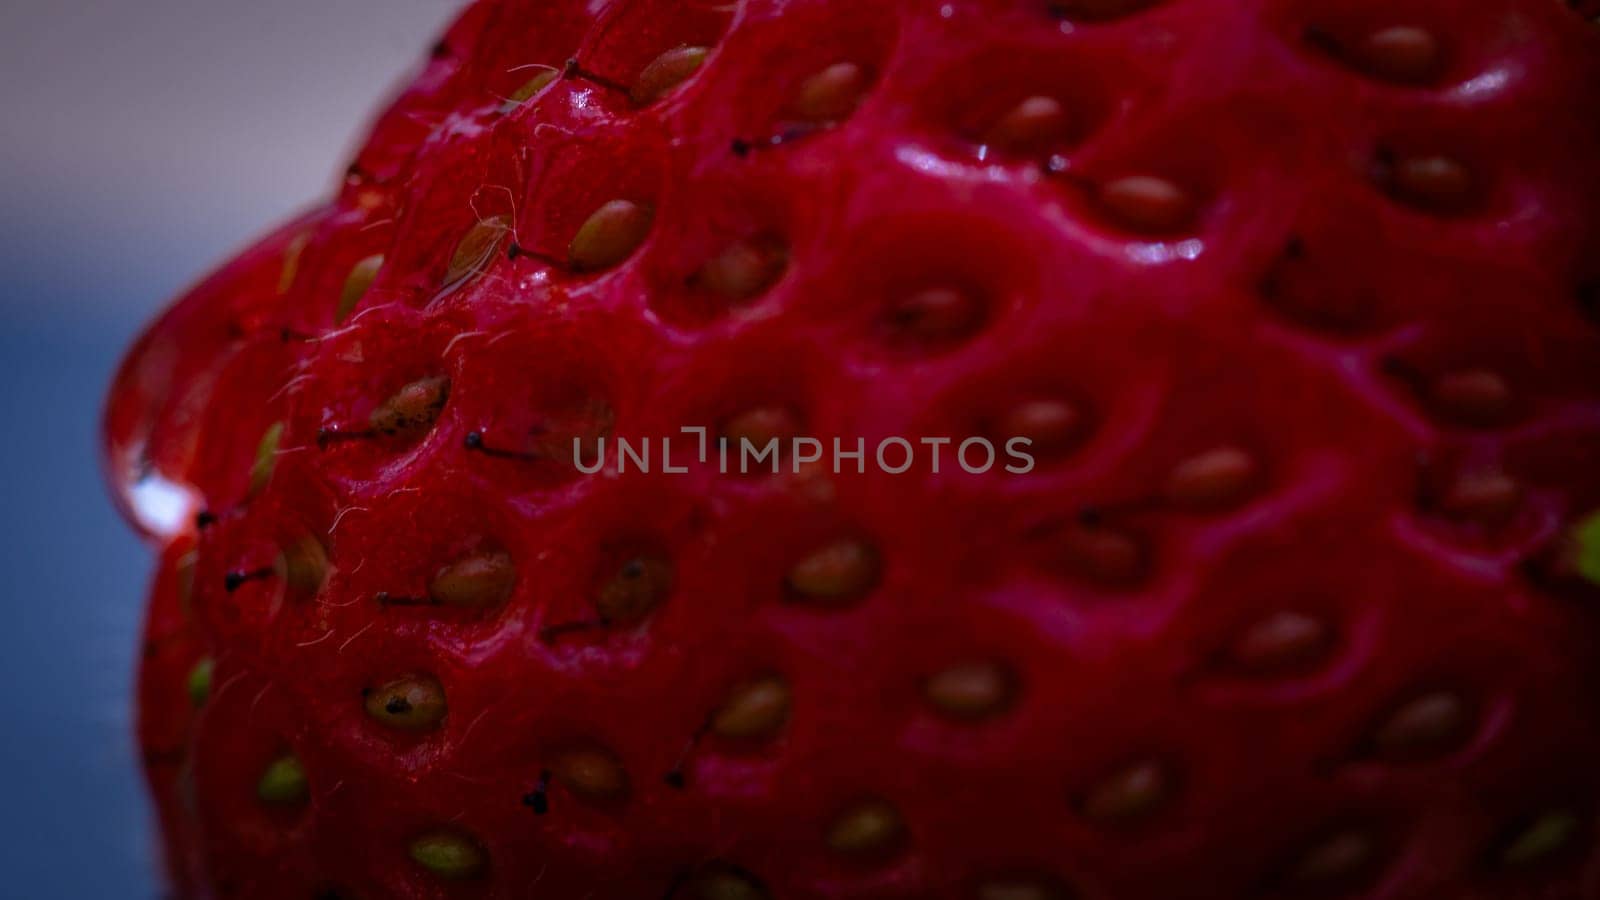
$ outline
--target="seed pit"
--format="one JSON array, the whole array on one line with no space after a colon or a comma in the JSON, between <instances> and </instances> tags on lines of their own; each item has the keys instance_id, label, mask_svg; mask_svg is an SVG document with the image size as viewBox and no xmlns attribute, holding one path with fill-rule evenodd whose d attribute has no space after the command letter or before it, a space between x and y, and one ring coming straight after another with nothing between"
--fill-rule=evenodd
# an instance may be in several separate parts
<instances>
[{"instance_id":1,"label":"seed pit","mask_svg":"<svg viewBox=\"0 0 1600 900\"><path fill-rule=\"evenodd\" d=\"M1225 655L1229 667L1245 674L1256 676L1270 676L1298 671L1321 661L1332 647L1334 637L1332 629L1321 619L1307 613L1291 610L1284 610L1269 614L1249 624L1227 648Z\"/></svg>"},{"instance_id":2,"label":"seed pit","mask_svg":"<svg viewBox=\"0 0 1600 900\"><path fill-rule=\"evenodd\" d=\"M1140 760L1110 774L1092 786L1079 801L1079 811L1086 818L1098 824L1114 826L1128 826L1147 819L1168 803L1175 789L1173 776L1165 764L1155 760Z\"/></svg>"},{"instance_id":3,"label":"seed pit","mask_svg":"<svg viewBox=\"0 0 1600 900\"><path fill-rule=\"evenodd\" d=\"M619 562L609 562L602 567L594 597L594 607L602 624L610 626L632 626L641 623L669 597L673 582L673 567L670 559L662 554L647 551L636 555L627 555Z\"/></svg>"},{"instance_id":4,"label":"seed pit","mask_svg":"<svg viewBox=\"0 0 1600 900\"><path fill-rule=\"evenodd\" d=\"M483 610L499 606L511 597L516 583L516 569L510 554L500 550L487 550L462 557L441 567L434 575L429 584L429 596L435 603L468 610Z\"/></svg>"},{"instance_id":5,"label":"seed pit","mask_svg":"<svg viewBox=\"0 0 1600 900\"><path fill-rule=\"evenodd\" d=\"M879 861L890 855L902 846L906 838L905 827L897 809L886 801L878 798L871 798L859 802L840 813L829 827L826 836L826 845L836 854L858 861Z\"/></svg>"},{"instance_id":6,"label":"seed pit","mask_svg":"<svg viewBox=\"0 0 1600 900\"><path fill-rule=\"evenodd\" d=\"M1377 758L1394 763L1421 762L1440 758L1453 752L1470 737L1475 714L1468 701L1458 693L1446 690L1426 693L1410 699L1387 714L1374 731L1371 741L1373 752Z\"/></svg>"},{"instance_id":7,"label":"seed pit","mask_svg":"<svg viewBox=\"0 0 1600 900\"><path fill-rule=\"evenodd\" d=\"M819 126L835 124L849 117L863 101L872 85L873 76L864 66L850 61L840 61L827 66L806 77L798 86L792 99L789 112L797 122Z\"/></svg>"},{"instance_id":8,"label":"seed pit","mask_svg":"<svg viewBox=\"0 0 1600 900\"><path fill-rule=\"evenodd\" d=\"M1108 219L1122 229L1142 234L1161 235L1184 231L1193 224L1198 214L1198 201L1189 190L1164 177L1148 174L1134 174L1114 178L1100 185L1097 192L1099 205Z\"/></svg>"},{"instance_id":9,"label":"seed pit","mask_svg":"<svg viewBox=\"0 0 1600 900\"><path fill-rule=\"evenodd\" d=\"M449 881L465 881L482 877L488 866L488 854L474 838L464 832L454 829L444 828L429 832L414 839L408 846L408 856L412 861L438 878Z\"/></svg>"},{"instance_id":10,"label":"seed pit","mask_svg":"<svg viewBox=\"0 0 1600 900\"><path fill-rule=\"evenodd\" d=\"M569 247L568 258L573 270L580 272L595 272L615 267L628 260L649 235L654 214L650 207L630 200L616 199L607 202L593 212L580 227Z\"/></svg>"},{"instance_id":11,"label":"seed pit","mask_svg":"<svg viewBox=\"0 0 1600 900\"><path fill-rule=\"evenodd\" d=\"M792 698L788 683L780 676L770 675L741 684L731 691L711 719L710 730L718 736L730 740L746 741L770 739L780 732L788 719Z\"/></svg>"},{"instance_id":12,"label":"seed pit","mask_svg":"<svg viewBox=\"0 0 1600 900\"><path fill-rule=\"evenodd\" d=\"M578 796L591 801L605 803L620 801L628 794L629 786L626 772L611 754L597 749L572 749L559 754L551 764L550 770L556 781Z\"/></svg>"},{"instance_id":13,"label":"seed pit","mask_svg":"<svg viewBox=\"0 0 1600 900\"><path fill-rule=\"evenodd\" d=\"M992 717L1007 710L1012 703L1016 689L1014 674L1002 664L987 661L963 663L941 670L926 680L923 687L924 698L940 713L954 719L974 721Z\"/></svg>"},{"instance_id":14,"label":"seed pit","mask_svg":"<svg viewBox=\"0 0 1600 900\"><path fill-rule=\"evenodd\" d=\"M931 351L949 348L969 338L983 326L987 305L980 295L970 289L958 286L938 285L915 290L894 301L885 313L881 326L888 342L904 349L912 348Z\"/></svg>"},{"instance_id":15,"label":"seed pit","mask_svg":"<svg viewBox=\"0 0 1600 900\"><path fill-rule=\"evenodd\" d=\"M630 97L636 105L645 106L658 100L694 75L704 63L710 51L704 46L683 45L664 52L644 67L634 84Z\"/></svg>"}]
</instances>

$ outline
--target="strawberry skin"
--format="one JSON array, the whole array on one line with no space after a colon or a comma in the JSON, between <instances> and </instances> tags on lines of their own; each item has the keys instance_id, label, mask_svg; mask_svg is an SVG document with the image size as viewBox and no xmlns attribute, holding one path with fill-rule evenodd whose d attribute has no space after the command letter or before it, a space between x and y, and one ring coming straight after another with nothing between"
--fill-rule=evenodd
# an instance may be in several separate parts
<instances>
[{"instance_id":1,"label":"strawberry skin","mask_svg":"<svg viewBox=\"0 0 1600 900\"><path fill-rule=\"evenodd\" d=\"M140 738L177 895L196 898L766 898L1587 900L1600 897L1600 620L1600 38L1587 5L1556 0L880 0L482 0L466 10L361 148L334 197L248 250L169 309L134 346L111 389L105 427L109 477L129 519L159 547L139 693ZM686 425L732 441L803 435L867 447L868 463L744 475L695 461ZM881 440L1030 437L1038 465L1028 473L964 472L950 445L936 471L925 446L904 474L870 464ZM618 464L615 440L655 441L653 472ZM660 441L670 435L681 474L660 471ZM583 473L603 438L605 469Z\"/></svg>"}]
</instances>

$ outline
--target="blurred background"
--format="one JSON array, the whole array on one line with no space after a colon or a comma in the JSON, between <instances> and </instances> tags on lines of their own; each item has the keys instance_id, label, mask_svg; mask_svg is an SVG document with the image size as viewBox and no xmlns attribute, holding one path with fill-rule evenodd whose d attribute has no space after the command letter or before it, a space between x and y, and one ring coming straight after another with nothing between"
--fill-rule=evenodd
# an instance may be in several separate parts
<instances>
[{"instance_id":1,"label":"blurred background","mask_svg":"<svg viewBox=\"0 0 1600 900\"><path fill-rule=\"evenodd\" d=\"M16 380L0 396L0 556L9 575L0 619L0 682L9 705L0 734L0 771L11 772L0 811L0 862L6 896L37 900L160 897L153 834L133 748L130 701L143 595L152 557L115 515L102 487L95 442L101 395L123 348L166 301L255 235L328 190L362 127L461 4L456 0L5 0L0 12L0 248L0 366Z\"/></svg>"}]
</instances>

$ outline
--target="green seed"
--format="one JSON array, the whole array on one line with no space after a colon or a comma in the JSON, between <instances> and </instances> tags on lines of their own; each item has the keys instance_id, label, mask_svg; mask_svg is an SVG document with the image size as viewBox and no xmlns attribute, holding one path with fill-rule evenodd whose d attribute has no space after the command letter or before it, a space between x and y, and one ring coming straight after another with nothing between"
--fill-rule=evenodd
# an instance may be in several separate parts
<instances>
[{"instance_id":1,"label":"green seed","mask_svg":"<svg viewBox=\"0 0 1600 900\"><path fill-rule=\"evenodd\" d=\"M1520 866L1534 863L1561 850L1577 832L1580 823L1577 817L1569 812L1563 810L1546 813L1533 822L1514 839L1501 854L1501 864L1508 866Z\"/></svg>"},{"instance_id":2,"label":"green seed","mask_svg":"<svg viewBox=\"0 0 1600 900\"><path fill-rule=\"evenodd\" d=\"M258 445L254 462L250 471L248 495L252 497L259 495L266 487L274 474L276 461L285 427L283 422L276 422L269 426Z\"/></svg>"},{"instance_id":3,"label":"green seed","mask_svg":"<svg viewBox=\"0 0 1600 900\"><path fill-rule=\"evenodd\" d=\"M203 706L208 698L212 685L214 670L214 660L209 657L203 657L191 668L186 682L188 695L192 705L196 708Z\"/></svg>"},{"instance_id":4,"label":"green seed","mask_svg":"<svg viewBox=\"0 0 1600 900\"><path fill-rule=\"evenodd\" d=\"M420 836L410 844L409 855L412 860L439 878L450 880L468 880L480 876L488 865L487 855L480 845L470 837L460 832L449 830L440 830Z\"/></svg>"},{"instance_id":5,"label":"green seed","mask_svg":"<svg viewBox=\"0 0 1600 900\"><path fill-rule=\"evenodd\" d=\"M611 268L625 261L648 237L654 213L649 207L627 200L619 199L608 202L595 211L582 225L573 239L569 249L569 259L573 268L581 272L590 272Z\"/></svg>"},{"instance_id":6,"label":"green seed","mask_svg":"<svg viewBox=\"0 0 1600 900\"><path fill-rule=\"evenodd\" d=\"M492 551L465 557L441 568L431 581L429 592L433 599L444 605L468 609L483 609L501 604L510 596L515 586L516 572L512 557L503 551Z\"/></svg>"},{"instance_id":7,"label":"green seed","mask_svg":"<svg viewBox=\"0 0 1600 900\"><path fill-rule=\"evenodd\" d=\"M1596 511L1578 523L1572 533L1576 551L1576 570L1580 577L1596 585L1600 585L1600 511Z\"/></svg>"},{"instance_id":8,"label":"green seed","mask_svg":"<svg viewBox=\"0 0 1600 900\"><path fill-rule=\"evenodd\" d=\"M368 257L355 264L344 284L335 317L335 323L342 323L366 295L370 289L384 263L384 256L380 254Z\"/></svg>"},{"instance_id":9,"label":"green seed","mask_svg":"<svg viewBox=\"0 0 1600 900\"><path fill-rule=\"evenodd\" d=\"M276 570L290 590L308 596L317 594L325 581L329 564L327 553L321 542L308 534L283 548L277 561Z\"/></svg>"},{"instance_id":10,"label":"green seed","mask_svg":"<svg viewBox=\"0 0 1600 900\"><path fill-rule=\"evenodd\" d=\"M269 764L257 784L257 796L265 804L280 807L297 806L303 804L309 796L309 787L304 770L299 760L291 754L282 756Z\"/></svg>"}]
</instances>

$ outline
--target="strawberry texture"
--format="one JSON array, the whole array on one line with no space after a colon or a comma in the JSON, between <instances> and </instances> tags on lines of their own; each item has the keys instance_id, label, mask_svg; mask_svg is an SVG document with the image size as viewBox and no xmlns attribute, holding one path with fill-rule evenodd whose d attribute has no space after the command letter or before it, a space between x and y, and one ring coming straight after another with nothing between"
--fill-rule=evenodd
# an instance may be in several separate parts
<instances>
[{"instance_id":1,"label":"strawberry texture","mask_svg":"<svg viewBox=\"0 0 1600 900\"><path fill-rule=\"evenodd\" d=\"M1253 898L1584 900L1600 897L1600 166L1600 35L1591 5L1550 0L609 0L483 0L468 7L371 132L333 196L244 252L161 315L123 362L104 415L106 467L124 513L159 548L139 691L139 736L175 894L187 898L532 898L1122 900ZM670 438L685 463L688 425L722 438L809 435L827 443L941 436L1033 439L1033 471L972 473L923 453L908 472L806 465L774 474L622 468L613 442ZM597 475L579 468L604 438L612 442Z\"/></svg>"}]
</instances>

